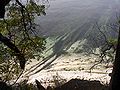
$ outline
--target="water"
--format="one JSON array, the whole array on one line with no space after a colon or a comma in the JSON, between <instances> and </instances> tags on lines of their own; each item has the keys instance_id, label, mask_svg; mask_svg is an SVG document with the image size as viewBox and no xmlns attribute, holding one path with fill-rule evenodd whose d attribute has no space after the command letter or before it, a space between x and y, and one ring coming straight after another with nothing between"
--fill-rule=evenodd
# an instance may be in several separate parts
<instances>
[{"instance_id":1,"label":"water","mask_svg":"<svg viewBox=\"0 0 120 90\"><path fill-rule=\"evenodd\" d=\"M116 37L117 35L116 31L116 27L113 26L115 30L110 29L112 28L107 27L107 29L105 28L101 28L101 26L112 23L115 23L117 20L117 16L119 16L119 11L120 7L119 2L120 4L120 0L50 0L49 2L50 6L46 11L47 15L46 16L42 16L36 20L40 24L41 34L46 36L49 37L58 37L53 47L57 49L57 50L60 49L59 52L61 52L61 51L70 49L71 45L76 46L76 45L72 45L75 44L77 42L77 47L74 47L75 49L74 50L78 49L78 47L81 48L82 48L85 46L88 47L99 47L99 43L103 43L104 38L101 37L103 37L102 35L98 35L99 31L98 27L99 28L104 32L106 33L106 36ZM99 40L98 42L98 38L101 38L100 42ZM82 46L80 45L83 44L84 44L84 46ZM96 46L95 44L96 42ZM58 45L59 44L61 45Z\"/></svg>"},{"instance_id":2,"label":"water","mask_svg":"<svg viewBox=\"0 0 120 90\"><path fill-rule=\"evenodd\" d=\"M44 29L43 32L47 32L49 34L54 34L59 33L59 34L65 31L69 31L73 30L77 27L81 27L82 25L86 23L90 23L99 22L104 23L109 19L112 17L116 17L115 14L118 13L119 9L120 9L119 6L120 0L50 0L49 2L50 6L46 11L47 15L44 17L39 18L38 20L43 29Z\"/></svg>"}]
</instances>

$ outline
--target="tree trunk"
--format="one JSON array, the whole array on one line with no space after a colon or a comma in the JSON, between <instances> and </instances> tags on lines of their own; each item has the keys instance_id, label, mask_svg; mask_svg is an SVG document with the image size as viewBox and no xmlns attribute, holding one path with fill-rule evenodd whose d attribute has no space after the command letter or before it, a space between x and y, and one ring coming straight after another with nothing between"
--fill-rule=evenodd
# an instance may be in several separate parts
<instances>
[{"instance_id":1,"label":"tree trunk","mask_svg":"<svg viewBox=\"0 0 120 90\"><path fill-rule=\"evenodd\" d=\"M12 0L0 0L0 18L4 18L5 12L5 6Z\"/></svg>"},{"instance_id":2,"label":"tree trunk","mask_svg":"<svg viewBox=\"0 0 120 90\"><path fill-rule=\"evenodd\" d=\"M114 62L112 74L110 82L110 90L120 90L120 25L119 27L119 31L118 38L118 42L116 52L115 61Z\"/></svg>"}]
</instances>

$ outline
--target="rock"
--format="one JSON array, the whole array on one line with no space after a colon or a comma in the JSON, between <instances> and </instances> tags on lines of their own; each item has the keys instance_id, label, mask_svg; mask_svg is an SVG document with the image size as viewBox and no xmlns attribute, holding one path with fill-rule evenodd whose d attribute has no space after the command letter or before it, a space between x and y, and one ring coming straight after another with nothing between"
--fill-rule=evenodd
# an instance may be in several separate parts
<instances>
[{"instance_id":1,"label":"rock","mask_svg":"<svg viewBox=\"0 0 120 90\"><path fill-rule=\"evenodd\" d=\"M103 85L98 81L93 81L83 80L75 79L71 79L71 80L61 86L55 88L54 90L108 90L108 87Z\"/></svg>"},{"instance_id":2,"label":"rock","mask_svg":"<svg viewBox=\"0 0 120 90\"><path fill-rule=\"evenodd\" d=\"M38 90L45 90L45 89L37 79L35 81L37 85Z\"/></svg>"},{"instance_id":3,"label":"rock","mask_svg":"<svg viewBox=\"0 0 120 90\"><path fill-rule=\"evenodd\" d=\"M46 90L53 90L52 87L48 86Z\"/></svg>"}]
</instances>

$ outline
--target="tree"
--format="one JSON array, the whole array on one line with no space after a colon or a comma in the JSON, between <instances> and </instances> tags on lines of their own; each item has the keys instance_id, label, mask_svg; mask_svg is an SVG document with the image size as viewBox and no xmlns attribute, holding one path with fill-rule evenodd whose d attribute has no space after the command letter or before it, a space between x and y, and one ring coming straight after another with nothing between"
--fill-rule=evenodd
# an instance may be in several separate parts
<instances>
[{"instance_id":1,"label":"tree","mask_svg":"<svg viewBox=\"0 0 120 90\"><path fill-rule=\"evenodd\" d=\"M0 0L0 18L4 18L5 12L5 6L11 1L9 0Z\"/></svg>"},{"instance_id":2,"label":"tree","mask_svg":"<svg viewBox=\"0 0 120 90\"><path fill-rule=\"evenodd\" d=\"M110 90L120 90L120 25L119 28L118 41L116 50L115 61L114 62L112 74L110 82Z\"/></svg>"},{"instance_id":3,"label":"tree","mask_svg":"<svg viewBox=\"0 0 120 90\"><path fill-rule=\"evenodd\" d=\"M16 78L16 77L22 70L22 73L25 67L26 61L29 61L30 59L40 57L40 55L45 48L45 42L46 44L45 38L40 37L37 31L37 24L35 24L35 16L45 15L45 6L36 4L35 1L31 0L30 0L24 5L18 0L13 1L9 0L0 0L0 18L4 18L0 20L0 58L0 77L2 77L2 79L6 81ZM21 70L20 68L21 66Z\"/></svg>"},{"instance_id":4,"label":"tree","mask_svg":"<svg viewBox=\"0 0 120 90\"><path fill-rule=\"evenodd\" d=\"M114 61L113 64L113 70L111 76L110 74L111 78L109 86L109 90L120 90L120 22L116 22L118 23L115 23L115 26L113 23L113 26L110 24L111 25L107 25L113 29L115 29L113 30L118 29L119 32L116 33L118 33L118 37L117 39L115 38L107 37L104 32L101 31L100 28L98 28L100 32L105 39L105 44L103 44L103 45L100 49L100 56L101 60L92 66L91 69L95 66L99 64L103 61L106 60L106 56L110 57L109 58L107 62L107 63L113 61ZM113 28L111 27L114 27L115 28ZM116 28L115 27L118 27Z\"/></svg>"}]
</instances>

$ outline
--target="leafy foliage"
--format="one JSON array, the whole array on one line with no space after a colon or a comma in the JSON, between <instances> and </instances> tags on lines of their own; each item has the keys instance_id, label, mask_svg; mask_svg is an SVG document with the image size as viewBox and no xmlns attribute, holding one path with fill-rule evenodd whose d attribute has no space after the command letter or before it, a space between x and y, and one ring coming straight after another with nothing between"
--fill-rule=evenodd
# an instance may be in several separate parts
<instances>
[{"instance_id":1,"label":"leafy foliage","mask_svg":"<svg viewBox=\"0 0 120 90\"><path fill-rule=\"evenodd\" d=\"M8 38L11 42L15 44L15 45L25 57L26 61L29 61L30 59L40 57L42 52L45 48L45 44L46 44L45 38L40 37L37 32L36 30L36 26L38 26L34 23L35 17L36 16L45 15L45 6L43 5L37 5L34 1L30 0L31 1L27 2L25 6L23 5L19 2L12 1L6 8L6 14L5 19L1 20L0 21L0 33ZM19 62L18 64L20 58L16 57L15 52L1 42L0 45L0 78L1 76L3 80L8 81L12 79L16 78L16 77L21 71L21 70L19 66ZM15 0L17 1L19 0Z\"/></svg>"}]
</instances>

